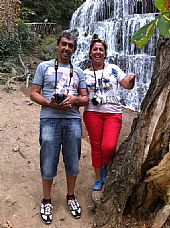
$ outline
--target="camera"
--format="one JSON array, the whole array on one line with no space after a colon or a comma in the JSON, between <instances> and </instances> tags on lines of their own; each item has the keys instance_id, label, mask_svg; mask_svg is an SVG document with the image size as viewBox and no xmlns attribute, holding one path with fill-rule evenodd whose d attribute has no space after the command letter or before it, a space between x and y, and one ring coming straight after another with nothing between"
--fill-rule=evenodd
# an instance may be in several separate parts
<instances>
[{"instance_id":1,"label":"camera","mask_svg":"<svg viewBox=\"0 0 170 228\"><path fill-rule=\"evenodd\" d=\"M63 94L57 94L59 93L53 95L55 99L56 103L60 104L61 102L65 100L67 96Z\"/></svg>"},{"instance_id":2,"label":"camera","mask_svg":"<svg viewBox=\"0 0 170 228\"><path fill-rule=\"evenodd\" d=\"M92 98L92 103L95 107L96 106L100 103L95 99L97 98Z\"/></svg>"},{"instance_id":3,"label":"camera","mask_svg":"<svg viewBox=\"0 0 170 228\"><path fill-rule=\"evenodd\" d=\"M100 98L95 95L92 99L93 100L91 100L93 105L96 106L99 104L100 104L101 101Z\"/></svg>"}]
</instances>

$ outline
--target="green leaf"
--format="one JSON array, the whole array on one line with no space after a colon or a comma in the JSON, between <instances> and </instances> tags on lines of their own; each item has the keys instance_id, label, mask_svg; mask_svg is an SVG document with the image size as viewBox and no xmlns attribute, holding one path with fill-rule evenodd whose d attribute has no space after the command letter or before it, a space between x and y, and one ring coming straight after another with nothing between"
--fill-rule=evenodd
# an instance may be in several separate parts
<instances>
[{"instance_id":1,"label":"green leaf","mask_svg":"<svg viewBox=\"0 0 170 228\"><path fill-rule=\"evenodd\" d=\"M131 42L137 45L139 47L137 48L142 48L146 45L148 41L152 36L154 32L155 24L156 21L154 20L152 21L148 24L142 27L136 32L134 34L132 38Z\"/></svg>"},{"instance_id":2,"label":"green leaf","mask_svg":"<svg viewBox=\"0 0 170 228\"><path fill-rule=\"evenodd\" d=\"M170 11L168 12L167 12L161 15L164 16L166 19L167 17L170 22L170 20Z\"/></svg>"},{"instance_id":3,"label":"green leaf","mask_svg":"<svg viewBox=\"0 0 170 228\"><path fill-rule=\"evenodd\" d=\"M161 16L157 19L156 26L158 28L160 35L161 35L167 38L170 38L170 19L168 18L164 15Z\"/></svg>"},{"instance_id":4,"label":"green leaf","mask_svg":"<svg viewBox=\"0 0 170 228\"><path fill-rule=\"evenodd\" d=\"M161 14L168 12L169 10L166 6L166 0L155 0L155 5L159 10Z\"/></svg>"}]
</instances>

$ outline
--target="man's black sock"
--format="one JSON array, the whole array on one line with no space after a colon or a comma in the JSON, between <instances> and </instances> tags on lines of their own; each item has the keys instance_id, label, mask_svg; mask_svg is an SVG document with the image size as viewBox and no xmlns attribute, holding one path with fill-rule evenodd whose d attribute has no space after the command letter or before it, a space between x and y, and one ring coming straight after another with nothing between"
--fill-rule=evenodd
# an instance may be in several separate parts
<instances>
[{"instance_id":1,"label":"man's black sock","mask_svg":"<svg viewBox=\"0 0 170 228\"><path fill-rule=\"evenodd\" d=\"M44 199L43 197L42 203L45 204L46 204L50 203L51 205L51 199Z\"/></svg>"},{"instance_id":2,"label":"man's black sock","mask_svg":"<svg viewBox=\"0 0 170 228\"><path fill-rule=\"evenodd\" d=\"M68 195L67 193L67 201L70 200L74 200L75 198L74 194L72 195Z\"/></svg>"}]
</instances>

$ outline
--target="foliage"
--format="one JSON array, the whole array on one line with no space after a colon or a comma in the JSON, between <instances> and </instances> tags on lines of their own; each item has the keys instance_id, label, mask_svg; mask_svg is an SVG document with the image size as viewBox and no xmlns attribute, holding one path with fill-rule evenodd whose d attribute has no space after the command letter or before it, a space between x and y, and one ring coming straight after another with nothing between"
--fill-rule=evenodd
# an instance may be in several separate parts
<instances>
[{"instance_id":1,"label":"foliage","mask_svg":"<svg viewBox=\"0 0 170 228\"><path fill-rule=\"evenodd\" d=\"M20 18L23 22L27 23L25 22L29 22L29 21L32 17L36 16L36 14L33 10L26 7L22 7L21 10L20 14Z\"/></svg>"},{"instance_id":2,"label":"foliage","mask_svg":"<svg viewBox=\"0 0 170 228\"><path fill-rule=\"evenodd\" d=\"M7 32L3 34L1 34L0 45L0 60L5 58L5 59L13 57L17 58L19 53L20 55L21 51L24 51L29 50L29 49L34 47L37 43L36 34L32 31L30 27L25 24L22 20L20 20L18 26L18 32L16 33L11 33ZM7 31L8 30L4 28L3 31Z\"/></svg>"},{"instance_id":3,"label":"foliage","mask_svg":"<svg viewBox=\"0 0 170 228\"><path fill-rule=\"evenodd\" d=\"M62 26L66 28L69 26L69 22L75 10L84 2L86 1L82 0L62 0L58 1L52 0L33 1L27 0L23 0L21 4L21 13L21 18L30 22L43 22L48 19L48 22L52 22L61 24Z\"/></svg>"},{"instance_id":4,"label":"foliage","mask_svg":"<svg viewBox=\"0 0 170 228\"><path fill-rule=\"evenodd\" d=\"M48 60L54 58L55 58L55 50L56 40L56 36L52 35L51 35L44 37L41 41L41 42L38 46L38 50L37 50L39 54L39 58L41 58L43 60Z\"/></svg>"},{"instance_id":5,"label":"foliage","mask_svg":"<svg viewBox=\"0 0 170 228\"><path fill-rule=\"evenodd\" d=\"M21 52L21 45L20 40L17 33L9 33L1 35L0 46L0 60L5 59L8 57L12 56L15 57Z\"/></svg>"},{"instance_id":6,"label":"foliage","mask_svg":"<svg viewBox=\"0 0 170 228\"><path fill-rule=\"evenodd\" d=\"M3 31L8 31L7 27L2 29L2 34L0 34L1 38L0 43L0 60L6 58L17 57L21 50L24 51L34 47L37 43L37 36L25 22L29 22L38 21L43 22L46 18L50 22L55 22L62 25L64 29L69 26L69 22L73 13L84 1L82 0L64 0L59 1L51 0L36 1L24 0L21 4L20 18L18 26L18 34L17 32L13 34L7 32L3 34ZM50 50L50 56L54 54L53 50ZM46 51L44 48L44 54Z\"/></svg>"},{"instance_id":7,"label":"foliage","mask_svg":"<svg viewBox=\"0 0 170 228\"><path fill-rule=\"evenodd\" d=\"M146 44L150 38L151 38L155 31L155 29L158 29L160 35L165 37L166 38L170 38L170 4L169 0L155 0L155 3L154 3L157 9L159 10L160 14L152 21L148 24L139 29L137 32L135 32L132 38L132 43L136 44L139 48L143 48Z\"/></svg>"},{"instance_id":8,"label":"foliage","mask_svg":"<svg viewBox=\"0 0 170 228\"><path fill-rule=\"evenodd\" d=\"M18 26L18 37L21 43L21 46L22 50L30 49L31 48L35 46L36 44L36 35L29 26L24 23L24 21L20 20Z\"/></svg>"}]
</instances>

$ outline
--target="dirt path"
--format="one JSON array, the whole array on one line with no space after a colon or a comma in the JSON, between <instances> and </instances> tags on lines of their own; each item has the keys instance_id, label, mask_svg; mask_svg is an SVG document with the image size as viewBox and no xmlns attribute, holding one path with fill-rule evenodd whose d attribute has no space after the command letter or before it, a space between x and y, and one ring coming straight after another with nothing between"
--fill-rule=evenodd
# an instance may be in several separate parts
<instances>
[{"instance_id":1,"label":"dirt path","mask_svg":"<svg viewBox=\"0 0 170 228\"><path fill-rule=\"evenodd\" d=\"M29 97L24 95L21 91L21 85L18 85L13 86L16 90L11 93L7 93L3 90L3 86L0 86L0 169L0 200L1 204L0 213L0 227L31 228L42 228L47 226L42 223L39 218L39 206L42 195L41 180L39 170L39 146L38 142L39 128L39 112L40 106L30 101ZM53 213L54 219L52 224L47 227L52 228L90 228L92 223L94 214L91 209L92 205L91 198L91 185L94 179L93 171L91 167L90 149L85 128L83 132L82 149L82 154L80 164L80 171L77 182L76 189L76 195L79 200L83 210L81 219L77 220L73 219L67 208L65 197L66 195L66 182L62 159L60 159L59 171L53 185L52 196L53 206L54 204ZM129 132L132 121L136 114L132 112L126 111L123 128L121 132L120 142L126 138Z\"/></svg>"}]
</instances>

